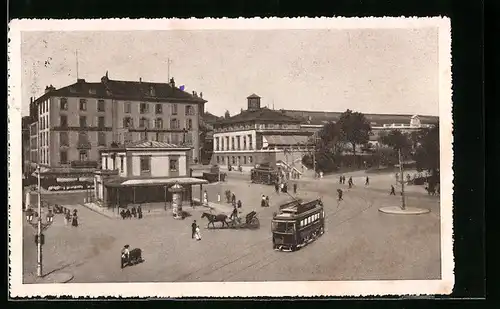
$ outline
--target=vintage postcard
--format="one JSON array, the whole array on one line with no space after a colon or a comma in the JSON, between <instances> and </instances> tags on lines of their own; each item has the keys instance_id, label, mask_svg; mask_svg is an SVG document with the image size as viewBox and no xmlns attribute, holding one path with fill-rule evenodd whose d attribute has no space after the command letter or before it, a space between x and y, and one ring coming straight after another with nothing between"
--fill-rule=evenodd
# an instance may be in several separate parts
<instances>
[{"instance_id":1,"label":"vintage postcard","mask_svg":"<svg viewBox=\"0 0 500 309\"><path fill-rule=\"evenodd\" d=\"M450 19L440 17L426 18L327 18L205 19L13 20L9 26L8 60L10 297L58 296L170 297L287 297L451 294L454 284L453 231L453 183L451 43Z\"/></svg>"}]
</instances>

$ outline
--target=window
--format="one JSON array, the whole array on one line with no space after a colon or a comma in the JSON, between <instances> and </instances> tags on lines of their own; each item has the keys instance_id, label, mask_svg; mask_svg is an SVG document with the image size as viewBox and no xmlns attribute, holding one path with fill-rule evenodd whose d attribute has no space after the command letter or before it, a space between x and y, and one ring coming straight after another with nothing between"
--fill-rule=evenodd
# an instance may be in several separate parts
<instances>
[{"instance_id":1,"label":"window","mask_svg":"<svg viewBox=\"0 0 500 309\"><path fill-rule=\"evenodd\" d=\"M162 114L162 104L156 104L155 107L155 114Z\"/></svg>"},{"instance_id":2,"label":"window","mask_svg":"<svg viewBox=\"0 0 500 309\"><path fill-rule=\"evenodd\" d=\"M140 132L140 140L147 140L147 132Z\"/></svg>"},{"instance_id":3,"label":"window","mask_svg":"<svg viewBox=\"0 0 500 309\"><path fill-rule=\"evenodd\" d=\"M69 139L68 132L59 132L60 146L69 146Z\"/></svg>"},{"instance_id":4,"label":"window","mask_svg":"<svg viewBox=\"0 0 500 309\"><path fill-rule=\"evenodd\" d=\"M177 115L177 104L172 104L171 108L172 110L172 115Z\"/></svg>"},{"instance_id":5,"label":"window","mask_svg":"<svg viewBox=\"0 0 500 309\"><path fill-rule=\"evenodd\" d=\"M178 171L178 160L176 159L171 159L170 162L170 166L169 164L170 171Z\"/></svg>"},{"instance_id":6,"label":"window","mask_svg":"<svg viewBox=\"0 0 500 309\"><path fill-rule=\"evenodd\" d=\"M120 171L123 171L124 169L124 156L120 156Z\"/></svg>"},{"instance_id":7,"label":"window","mask_svg":"<svg viewBox=\"0 0 500 309\"><path fill-rule=\"evenodd\" d=\"M97 102L97 111L100 112L104 112L105 110L105 101L103 99L99 99Z\"/></svg>"},{"instance_id":8,"label":"window","mask_svg":"<svg viewBox=\"0 0 500 309\"><path fill-rule=\"evenodd\" d=\"M216 161L219 165L220 162L220 160L219 156L216 156Z\"/></svg>"},{"instance_id":9,"label":"window","mask_svg":"<svg viewBox=\"0 0 500 309\"><path fill-rule=\"evenodd\" d=\"M157 118L155 121L155 128L159 129L163 129L163 120L161 118Z\"/></svg>"},{"instance_id":10,"label":"window","mask_svg":"<svg viewBox=\"0 0 500 309\"><path fill-rule=\"evenodd\" d=\"M60 118L60 126L64 128L66 128L68 125L67 116L65 115L61 115Z\"/></svg>"},{"instance_id":11,"label":"window","mask_svg":"<svg viewBox=\"0 0 500 309\"><path fill-rule=\"evenodd\" d=\"M225 162L225 157L223 156L222 155L221 160L222 164L226 163Z\"/></svg>"},{"instance_id":12,"label":"window","mask_svg":"<svg viewBox=\"0 0 500 309\"><path fill-rule=\"evenodd\" d=\"M123 128L132 128L134 127L133 123L133 119L130 117L127 117L123 118Z\"/></svg>"},{"instance_id":13,"label":"window","mask_svg":"<svg viewBox=\"0 0 500 309\"><path fill-rule=\"evenodd\" d=\"M140 165L141 173L149 173L151 170L151 157L147 156L141 156L140 159Z\"/></svg>"},{"instance_id":14,"label":"window","mask_svg":"<svg viewBox=\"0 0 500 309\"><path fill-rule=\"evenodd\" d=\"M218 151L219 149L219 137L216 137L215 140L215 150Z\"/></svg>"},{"instance_id":15,"label":"window","mask_svg":"<svg viewBox=\"0 0 500 309\"><path fill-rule=\"evenodd\" d=\"M194 115L194 110L192 106L191 105L187 105L186 107L185 105L185 115Z\"/></svg>"},{"instance_id":16,"label":"window","mask_svg":"<svg viewBox=\"0 0 500 309\"><path fill-rule=\"evenodd\" d=\"M237 150L240 150L241 149L240 145L241 147L241 140L240 136L238 136L236 137L237 143Z\"/></svg>"},{"instance_id":17,"label":"window","mask_svg":"<svg viewBox=\"0 0 500 309\"><path fill-rule=\"evenodd\" d=\"M186 124L186 129L188 130L192 130L192 119L187 119Z\"/></svg>"},{"instance_id":18,"label":"window","mask_svg":"<svg viewBox=\"0 0 500 309\"><path fill-rule=\"evenodd\" d=\"M179 135L175 133L172 133L171 136L171 143L177 145L179 144Z\"/></svg>"},{"instance_id":19,"label":"window","mask_svg":"<svg viewBox=\"0 0 500 309\"><path fill-rule=\"evenodd\" d=\"M80 127L83 128L87 127L87 117L85 116L80 116L79 119Z\"/></svg>"},{"instance_id":20,"label":"window","mask_svg":"<svg viewBox=\"0 0 500 309\"><path fill-rule=\"evenodd\" d=\"M142 128L148 128L148 121L149 123L148 119L143 117L144 118L140 118L139 123L139 127Z\"/></svg>"},{"instance_id":21,"label":"window","mask_svg":"<svg viewBox=\"0 0 500 309\"><path fill-rule=\"evenodd\" d=\"M87 161L88 157L88 152L86 150L83 150L79 151L79 157L80 161Z\"/></svg>"},{"instance_id":22,"label":"window","mask_svg":"<svg viewBox=\"0 0 500 309\"><path fill-rule=\"evenodd\" d=\"M152 86L150 86L150 91L149 92L150 96L153 96L154 98L155 94L155 88Z\"/></svg>"},{"instance_id":23,"label":"window","mask_svg":"<svg viewBox=\"0 0 500 309\"><path fill-rule=\"evenodd\" d=\"M103 116L99 116L98 119L98 127L100 128L104 128L105 126L105 117Z\"/></svg>"},{"instance_id":24,"label":"window","mask_svg":"<svg viewBox=\"0 0 500 309\"><path fill-rule=\"evenodd\" d=\"M248 158L250 165L252 163L253 159L252 155L251 157L250 155Z\"/></svg>"},{"instance_id":25,"label":"window","mask_svg":"<svg viewBox=\"0 0 500 309\"><path fill-rule=\"evenodd\" d=\"M124 143L126 144L132 142L132 133L130 132L125 132L124 135Z\"/></svg>"},{"instance_id":26,"label":"window","mask_svg":"<svg viewBox=\"0 0 500 309\"><path fill-rule=\"evenodd\" d=\"M231 150L235 150L235 141L234 137L231 137Z\"/></svg>"},{"instance_id":27,"label":"window","mask_svg":"<svg viewBox=\"0 0 500 309\"><path fill-rule=\"evenodd\" d=\"M83 132L80 132L78 138L78 143L82 145L85 145L89 143L87 133Z\"/></svg>"},{"instance_id":28,"label":"window","mask_svg":"<svg viewBox=\"0 0 500 309\"><path fill-rule=\"evenodd\" d=\"M232 156L232 163L235 164L236 164L236 160L235 156Z\"/></svg>"},{"instance_id":29,"label":"window","mask_svg":"<svg viewBox=\"0 0 500 309\"><path fill-rule=\"evenodd\" d=\"M131 113L131 103L129 102L125 102L124 105L124 113L128 113L127 114Z\"/></svg>"},{"instance_id":30,"label":"window","mask_svg":"<svg viewBox=\"0 0 500 309\"><path fill-rule=\"evenodd\" d=\"M224 138L221 137L220 140L221 143L220 150L224 150Z\"/></svg>"},{"instance_id":31,"label":"window","mask_svg":"<svg viewBox=\"0 0 500 309\"><path fill-rule=\"evenodd\" d=\"M245 156L243 158L244 160L244 164L247 164L247 157Z\"/></svg>"},{"instance_id":32,"label":"window","mask_svg":"<svg viewBox=\"0 0 500 309\"><path fill-rule=\"evenodd\" d=\"M243 136L243 149L245 149L246 151L247 147L246 138L247 137Z\"/></svg>"},{"instance_id":33,"label":"window","mask_svg":"<svg viewBox=\"0 0 500 309\"><path fill-rule=\"evenodd\" d=\"M248 135L248 141L249 149L251 150L253 149L252 142L252 135Z\"/></svg>"},{"instance_id":34,"label":"window","mask_svg":"<svg viewBox=\"0 0 500 309\"><path fill-rule=\"evenodd\" d=\"M67 98L61 98L60 101L60 110L65 110L65 112L68 108L68 103Z\"/></svg>"},{"instance_id":35,"label":"window","mask_svg":"<svg viewBox=\"0 0 500 309\"><path fill-rule=\"evenodd\" d=\"M66 164L68 159L67 156L67 151L60 151L60 163L62 164Z\"/></svg>"},{"instance_id":36,"label":"window","mask_svg":"<svg viewBox=\"0 0 500 309\"><path fill-rule=\"evenodd\" d=\"M106 133L104 132L98 132L98 146L106 146Z\"/></svg>"},{"instance_id":37,"label":"window","mask_svg":"<svg viewBox=\"0 0 500 309\"><path fill-rule=\"evenodd\" d=\"M170 128L173 129L177 129L179 128L179 124L178 120L174 118L175 119L171 119L170 124Z\"/></svg>"},{"instance_id":38,"label":"window","mask_svg":"<svg viewBox=\"0 0 500 309\"><path fill-rule=\"evenodd\" d=\"M86 111L87 109L87 100L85 99L80 99L79 102L79 107L80 111Z\"/></svg>"},{"instance_id":39,"label":"window","mask_svg":"<svg viewBox=\"0 0 500 309\"><path fill-rule=\"evenodd\" d=\"M143 114L148 113L148 104L146 103L140 103L140 113Z\"/></svg>"}]
</instances>

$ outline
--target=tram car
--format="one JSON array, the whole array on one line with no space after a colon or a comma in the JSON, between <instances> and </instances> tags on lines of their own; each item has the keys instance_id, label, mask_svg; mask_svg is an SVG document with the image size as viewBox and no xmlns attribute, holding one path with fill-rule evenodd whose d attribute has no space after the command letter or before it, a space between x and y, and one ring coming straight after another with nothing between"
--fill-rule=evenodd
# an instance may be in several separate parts
<instances>
[{"instance_id":1,"label":"tram car","mask_svg":"<svg viewBox=\"0 0 500 309\"><path fill-rule=\"evenodd\" d=\"M279 171L268 164L259 164L261 165L256 165L251 171L251 182L254 183L272 185L276 183L279 179Z\"/></svg>"},{"instance_id":2,"label":"tram car","mask_svg":"<svg viewBox=\"0 0 500 309\"><path fill-rule=\"evenodd\" d=\"M272 223L272 233L273 249L279 251L295 251L303 247L312 242L324 234L324 230L325 214L323 204L320 198L306 202L299 199L288 203L281 205L279 211L273 216Z\"/></svg>"}]
</instances>

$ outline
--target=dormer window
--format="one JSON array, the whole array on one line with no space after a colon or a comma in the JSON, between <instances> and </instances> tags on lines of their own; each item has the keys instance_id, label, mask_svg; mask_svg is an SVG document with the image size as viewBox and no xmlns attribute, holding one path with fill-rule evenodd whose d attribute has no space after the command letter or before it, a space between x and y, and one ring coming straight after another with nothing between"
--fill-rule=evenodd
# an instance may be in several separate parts
<instances>
[{"instance_id":1,"label":"dormer window","mask_svg":"<svg viewBox=\"0 0 500 309\"><path fill-rule=\"evenodd\" d=\"M89 90L89 94L91 94L95 95L96 93L96 89L94 88L90 88Z\"/></svg>"},{"instance_id":2,"label":"dormer window","mask_svg":"<svg viewBox=\"0 0 500 309\"><path fill-rule=\"evenodd\" d=\"M149 90L150 97L151 96L153 96L154 98L155 94L155 89L152 85Z\"/></svg>"},{"instance_id":3,"label":"dormer window","mask_svg":"<svg viewBox=\"0 0 500 309\"><path fill-rule=\"evenodd\" d=\"M143 114L148 113L148 104L146 103L140 103L140 113Z\"/></svg>"}]
</instances>

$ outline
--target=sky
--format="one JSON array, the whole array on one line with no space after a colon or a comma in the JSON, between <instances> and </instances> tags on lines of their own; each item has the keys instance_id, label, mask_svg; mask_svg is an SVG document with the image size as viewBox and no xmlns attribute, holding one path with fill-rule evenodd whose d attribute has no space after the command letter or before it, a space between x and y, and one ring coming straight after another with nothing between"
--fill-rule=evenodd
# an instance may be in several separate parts
<instances>
[{"instance_id":1,"label":"sky","mask_svg":"<svg viewBox=\"0 0 500 309\"><path fill-rule=\"evenodd\" d=\"M198 91L207 101L205 110L220 116L227 110L234 114L247 107L246 97L253 93L261 96L262 105L277 109L291 109L341 112L349 109L366 113L382 113L438 115L439 84L438 75L438 27L414 29L332 29L286 30L191 30L79 32L74 31L56 32L23 32L21 50L22 70L23 116L28 115L29 98L43 95L45 86L51 84L57 88L73 84L77 78L77 62L76 51L78 51L78 77L90 82L98 82L108 70L109 79L158 82L168 82L168 59L170 59L170 76L175 78L177 86L184 85L187 92Z\"/></svg>"}]
</instances>

